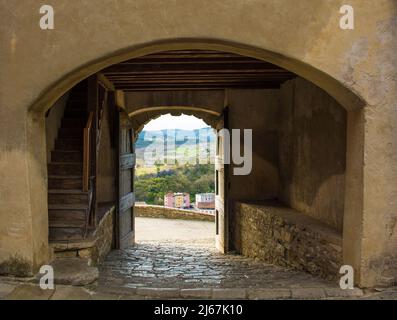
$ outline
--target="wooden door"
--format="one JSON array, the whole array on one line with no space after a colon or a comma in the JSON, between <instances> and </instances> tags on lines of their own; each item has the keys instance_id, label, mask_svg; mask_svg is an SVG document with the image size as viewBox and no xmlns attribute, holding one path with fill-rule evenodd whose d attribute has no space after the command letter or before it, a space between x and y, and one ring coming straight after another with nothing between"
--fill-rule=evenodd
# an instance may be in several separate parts
<instances>
[{"instance_id":1,"label":"wooden door","mask_svg":"<svg viewBox=\"0 0 397 320\"><path fill-rule=\"evenodd\" d=\"M217 133L217 140L215 162L215 208L216 232L215 241L216 249L220 252L225 254L228 250L228 226L227 185L228 185L227 181L229 166L227 159L230 157L230 148L228 147L230 139L228 139L228 133L224 131L224 134L219 134L222 129L228 129L228 110L226 107L216 127Z\"/></svg>"},{"instance_id":2,"label":"wooden door","mask_svg":"<svg viewBox=\"0 0 397 320\"><path fill-rule=\"evenodd\" d=\"M118 118L118 166L117 170L118 184L118 199L116 219L116 247L122 249L133 245L135 240L134 217L134 204L135 200L134 189L134 170L135 164L134 141L134 130L133 130L128 117L124 111L120 111Z\"/></svg>"}]
</instances>

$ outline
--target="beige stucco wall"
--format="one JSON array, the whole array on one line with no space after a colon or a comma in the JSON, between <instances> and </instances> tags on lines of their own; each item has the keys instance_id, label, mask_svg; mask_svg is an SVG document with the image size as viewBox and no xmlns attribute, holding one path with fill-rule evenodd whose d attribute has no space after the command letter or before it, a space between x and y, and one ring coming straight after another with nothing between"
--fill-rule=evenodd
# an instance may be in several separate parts
<instances>
[{"instance_id":1,"label":"beige stucco wall","mask_svg":"<svg viewBox=\"0 0 397 320\"><path fill-rule=\"evenodd\" d=\"M217 49L254 56L277 64L297 73L322 87L345 107L352 111L348 114L347 163L344 248L344 262L354 265L358 282L364 286L387 281L382 275L389 262L395 258L397 241L395 200L397 196L397 132L394 126L397 122L396 57L397 3L393 0L378 0L375 6L372 0L350 0L356 11L356 27L354 31L339 30L339 8L346 1L278 0L232 0L228 1L216 0L193 1L147 0L126 1L106 0L93 2L58 0L50 1L55 10L55 31L43 31L38 28L40 3L34 0L12 1L0 0L0 122L0 265L2 270L15 262L31 271L47 260L48 245L47 240L46 163L44 112L77 81L107 65L136 56L161 50L196 48ZM392 268L386 275L395 274ZM357 93L361 100L350 92Z\"/></svg>"},{"instance_id":2,"label":"beige stucco wall","mask_svg":"<svg viewBox=\"0 0 397 320\"><path fill-rule=\"evenodd\" d=\"M286 204L333 227L341 233L343 229L345 190L346 144L346 110L325 92L309 82L301 78L296 78L285 83L282 87L280 93L280 105L278 117L279 140L279 173L280 179L279 198Z\"/></svg>"},{"instance_id":3,"label":"beige stucco wall","mask_svg":"<svg viewBox=\"0 0 397 320\"><path fill-rule=\"evenodd\" d=\"M240 129L240 151L243 155L244 143L243 135L244 129L252 129L252 169L249 175L234 175L233 172L236 166L233 160L230 167L229 174L229 180L230 184L229 197L234 201L260 201L277 198L279 186L278 161L278 129L277 116L279 108L279 90L226 90L226 99L229 110L228 115L230 129Z\"/></svg>"},{"instance_id":4,"label":"beige stucco wall","mask_svg":"<svg viewBox=\"0 0 397 320\"><path fill-rule=\"evenodd\" d=\"M196 117L201 119L209 125L214 126L224 106L224 101L225 97L224 90L188 90L184 91L163 91L125 92L125 103L126 109L130 116L135 129L138 130L142 129L144 125L153 119L163 114L170 113L174 115L179 115L182 113L190 115L194 114Z\"/></svg>"}]
</instances>

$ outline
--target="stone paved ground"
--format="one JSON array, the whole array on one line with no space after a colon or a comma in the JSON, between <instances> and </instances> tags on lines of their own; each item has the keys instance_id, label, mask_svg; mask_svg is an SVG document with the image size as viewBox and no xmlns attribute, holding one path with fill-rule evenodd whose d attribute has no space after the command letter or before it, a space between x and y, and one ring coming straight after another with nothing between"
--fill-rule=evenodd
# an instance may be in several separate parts
<instances>
[{"instance_id":1,"label":"stone paved ground","mask_svg":"<svg viewBox=\"0 0 397 320\"><path fill-rule=\"evenodd\" d=\"M181 241L141 241L132 249L113 251L100 268L99 285L114 285L142 287L171 288L266 288L337 287L333 284L305 273L293 271L258 261L238 255L222 255L215 251L213 241L207 240Z\"/></svg>"},{"instance_id":2,"label":"stone paved ground","mask_svg":"<svg viewBox=\"0 0 397 320\"><path fill-rule=\"evenodd\" d=\"M100 269L99 286L116 285L134 287L169 288L298 288L307 287L326 288L336 287L335 285L302 272L295 272L238 255L224 255L217 253L214 247L214 223L208 222L165 219L136 218L136 246L126 250L120 250L111 252Z\"/></svg>"},{"instance_id":3,"label":"stone paved ground","mask_svg":"<svg viewBox=\"0 0 397 320\"><path fill-rule=\"evenodd\" d=\"M171 219L165 219L137 217L135 220L136 241L159 241L182 240L190 240L194 241L199 240L208 240L210 241L214 239L215 229L215 223L206 221L181 220Z\"/></svg>"},{"instance_id":4,"label":"stone paved ground","mask_svg":"<svg viewBox=\"0 0 397 320\"><path fill-rule=\"evenodd\" d=\"M178 298L201 299L355 299L397 299L397 288L392 288L382 291L366 291L364 295L361 290L341 290L334 284L302 272L293 271L237 255L221 255L215 251L211 235L212 227L195 223L194 228L190 224L190 232L180 230L190 222L162 221L155 221L158 228L153 241L145 231L153 232L153 220L137 220L137 228L141 227L138 237L138 244L133 248L111 252L100 269L98 282L82 287L57 285L55 290L42 290L35 284L25 280L24 283L5 278L0 278L0 299L51 299L55 300L74 299L82 300L125 299L174 299Z\"/></svg>"},{"instance_id":5,"label":"stone paved ground","mask_svg":"<svg viewBox=\"0 0 397 320\"><path fill-rule=\"evenodd\" d=\"M54 290L41 290L34 284L11 281L0 278L0 300L134 300L157 299L179 299L184 298L193 299L197 298L216 299L292 299L357 299L380 300L397 300L397 288L390 288L379 292L375 291L367 292L362 296L356 297L352 297L341 295L328 296L312 288L302 289L297 288L293 289L274 289L248 290L243 294L242 289L215 289L211 290L205 289L182 289L178 293L170 289L165 290L155 289L151 291L148 289L141 289L141 292L137 291L130 291L120 288L112 288L110 287L105 290L100 289L100 287L92 286L79 287L73 286L57 285Z\"/></svg>"}]
</instances>

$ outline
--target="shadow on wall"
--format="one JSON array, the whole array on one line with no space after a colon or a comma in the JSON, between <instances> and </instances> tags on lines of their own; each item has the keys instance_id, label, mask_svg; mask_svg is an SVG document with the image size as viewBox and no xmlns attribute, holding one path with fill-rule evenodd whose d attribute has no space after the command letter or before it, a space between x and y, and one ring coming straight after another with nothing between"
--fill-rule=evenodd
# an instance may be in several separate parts
<instances>
[{"instance_id":1,"label":"shadow on wall","mask_svg":"<svg viewBox=\"0 0 397 320\"><path fill-rule=\"evenodd\" d=\"M295 79L282 86L281 97L279 143L280 200L292 207L324 222L342 232L343 228L344 198L345 194L346 148L346 141L347 113L336 101L321 89L302 79Z\"/></svg>"}]
</instances>

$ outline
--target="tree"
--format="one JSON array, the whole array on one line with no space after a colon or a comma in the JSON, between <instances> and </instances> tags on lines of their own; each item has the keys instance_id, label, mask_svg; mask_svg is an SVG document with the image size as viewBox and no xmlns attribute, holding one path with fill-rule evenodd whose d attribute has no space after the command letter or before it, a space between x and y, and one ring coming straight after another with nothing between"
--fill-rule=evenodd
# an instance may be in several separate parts
<instances>
[{"instance_id":1,"label":"tree","mask_svg":"<svg viewBox=\"0 0 397 320\"><path fill-rule=\"evenodd\" d=\"M178 167L173 170L158 170L157 174L146 174L137 176L135 184L135 192L137 201L144 201L149 204L163 204L164 195L169 192L188 192L190 195L193 202L196 193L201 193L214 192L215 187L214 176L214 165L209 164L203 165L198 164L194 165ZM157 165L156 169L160 169Z\"/></svg>"}]
</instances>

